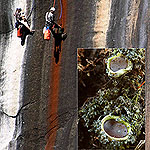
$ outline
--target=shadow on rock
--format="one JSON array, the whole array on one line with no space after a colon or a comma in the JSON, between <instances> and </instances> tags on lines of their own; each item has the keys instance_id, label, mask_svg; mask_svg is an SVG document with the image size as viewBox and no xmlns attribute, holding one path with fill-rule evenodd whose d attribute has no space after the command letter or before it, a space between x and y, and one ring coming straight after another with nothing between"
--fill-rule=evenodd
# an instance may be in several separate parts
<instances>
[{"instance_id":1,"label":"shadow on rock","mask_svg":"<svg viewBox=\"0 0 150 150\"><path fill-rule=\"evenodd\" d=\"M56 29L52 29L51 31L53 35L53 36L55 39L55 46L54 51L55 63L57 64L59 61L59 55L61 51L61 45L62 41L64 41L67 37L67 33L64 33L64 28L60 28Z\"/></svg>"}]
</instances>

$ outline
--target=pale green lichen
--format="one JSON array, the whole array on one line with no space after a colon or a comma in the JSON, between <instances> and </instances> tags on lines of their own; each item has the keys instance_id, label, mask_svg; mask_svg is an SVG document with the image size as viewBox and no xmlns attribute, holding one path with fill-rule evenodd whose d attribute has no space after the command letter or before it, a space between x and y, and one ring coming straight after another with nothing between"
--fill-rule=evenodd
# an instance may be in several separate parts
<instances>
[{"instance_id":1,"label":"pale green lichen","mask_svg":"<svg viewBox=\"0 0 150 150\"><path fill-rule=\"evenodd\" d=\"M111 95L113 95L113 89L111 90L99 90L97 96L92 98L89 98L89 100L80 111L79 114L84 121L85 122L85 126L89 129L89 132L94 133L95 133L95 136L99 138L99 142L103 144L107 144L104 146L108 148L111 146L114 146L114 149L120 148L120 146L124 147L124 143L127 146L136 142L137 138L141 133L141 130L144 124L144 119L145 111L139 101L141 90L138 91L136 95L131 99L124 94L123 95L116 98L116 100L113 96L111 100ZM102 119L107 115L116 115L120 117L120 119L128 123L131 128L131 130L128 135L128 138L124 141L122 141L122 142L110 139L101 128L102 124Z\"/></svg>"},{"instance_id":2,"label":"pale green lichen","mask_svg":"<svg viewBox=\"0 0 150 150\"><path fill-rule=\"evenodd\" d=\"M108 58L107 68L108 72L107 70L109 76L115 77L119 77L125 73L131 70L132 70L132 62L130 61L124 56L120 53L116 53L118 54L115 56L111 56L113 57ZM113 62L113 66L116 68L118 69L113 70L111 63L112 64ZM124 63L121 63L122 62Z\"/></svg>"},{"instance_id":3,"label":"pale green lichen","mask_svg":"<svg viewBox=\"0 0 150 150\"><path fill-rule=\"evenodd\" d=\"M145 122L145 107L144 98L145 94L144 89L144 85L138 89L138 86L144 81L145 73L145 61L144 63L145 55L145 49L113 49L107 59L112 57L117 56L118 52L121 55L125 56L128 61L132 62L132 69L128 73L123 75L118 78L111 78L111 76L108 76L109 80L105 87L101 88L97 93L96 96L88 98L87 102L85 103L79 111L79 117L82 121L84 125L88 130L91 136L91 140L97 137L99 141L99 146L104 149L113 149L118 150L130 148L130 145L135 144L138 140L138 136L142 137L144 135L143 130ZM102 123L102 119L108 115L119 116L120 119L128 123L131 128L131 130L128 135L127 139L123 141L119 141L112 139L105 134L101 127Z\"/></svg>"}]
</instances>

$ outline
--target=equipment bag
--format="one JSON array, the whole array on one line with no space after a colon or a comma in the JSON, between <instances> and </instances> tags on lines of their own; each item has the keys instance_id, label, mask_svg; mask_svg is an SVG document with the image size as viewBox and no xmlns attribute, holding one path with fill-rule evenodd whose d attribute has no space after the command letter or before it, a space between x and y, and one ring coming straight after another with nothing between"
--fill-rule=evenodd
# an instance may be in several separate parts
<instances>
[{"instance_id":1,"label":"equipment bag","mask_svg":"<svg viewBox=\"0 0 150 150\"><path fill-rule=\"evenodd\" d=\"M43 30L43 35L45 33L46 29L46 27L44 27Z\"/></svg>"},{"instance_id":2,"label":"equipment bag","mask_svg":"<svg viewBox=\"0 0 150 150\"><path fill-rule=\"evenodd\" d=\"M50 31L51 30L47 29L44 34L44 39L46 40L50 40Z\"/></svg>"},{"instance_id":3,"label":"equipment bag","mask_svg":"<svg viewBox=\"0 0 150 150\"><path fill-rule=\"evenodd\" d=\"M17 37L21 37L22 35L21 31L21 27L19 27L19 29L17 31Z\"/></svg>"}]
</instances>

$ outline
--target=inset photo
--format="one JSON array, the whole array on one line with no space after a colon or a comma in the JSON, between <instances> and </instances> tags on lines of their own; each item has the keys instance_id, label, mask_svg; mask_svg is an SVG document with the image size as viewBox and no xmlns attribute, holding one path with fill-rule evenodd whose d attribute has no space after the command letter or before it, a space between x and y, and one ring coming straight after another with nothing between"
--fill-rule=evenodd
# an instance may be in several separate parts
<instances>
[{"instance_id":1,"label":"inset photo","mask_svg":"<svg viewBox=\"0 0 150 150\"><path fill-rule=\"evenodd\" d=\"M78 70L78 133L78 149L88 149L111 150L145 150L145 51L147 51L143 48L114 48L92 49L87 49L79 48L77 53L78 55L78 62L77 66Z\"/></svg>"}]
</instances>

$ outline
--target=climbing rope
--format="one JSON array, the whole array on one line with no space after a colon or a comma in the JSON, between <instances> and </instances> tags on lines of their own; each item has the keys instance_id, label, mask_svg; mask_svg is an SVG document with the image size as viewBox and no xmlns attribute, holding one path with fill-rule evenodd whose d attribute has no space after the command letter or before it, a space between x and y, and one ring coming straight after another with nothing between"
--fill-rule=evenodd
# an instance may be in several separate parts
<instances>
[{"instance_id":1,"label":"climbing rope","mask_svg":"<svg viewBox=\"0 0 150 150\"><path fill-rule=\"evenodd\" d=\"M60 0L61 12L59 18L60 20L62 16L62 4L61 0Z\"/></svg>"},{"instance_id":2,"label":"climbing rope","mask_svg":"<svg viewBox=\"0 0 150 150\"><path fill-rule=\"evenodd\" d=\"M55 0L54 0L53 7L55 7Z\"/></svg>"},{"instance_id":3,"label":"climbing rope","mask_svg":"<svg viewBox=\"0 0 150 150\"><path fill-rule=\"evenodd\" d=\"M60 0L60 4L61 10L59 18L60 20L62 16L62 1ZM56 0L54 0L53 5L54 8L55 6Z\"/></svg>"}]
</instances>

